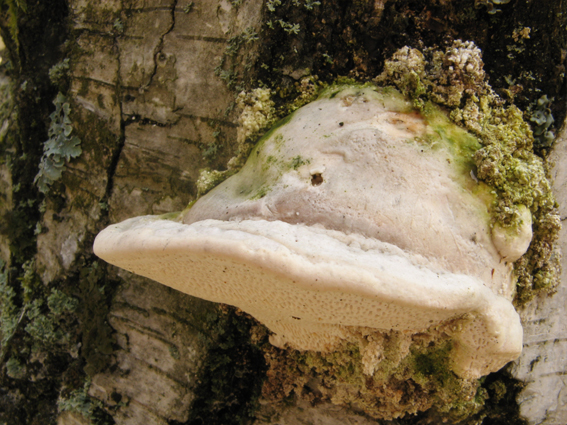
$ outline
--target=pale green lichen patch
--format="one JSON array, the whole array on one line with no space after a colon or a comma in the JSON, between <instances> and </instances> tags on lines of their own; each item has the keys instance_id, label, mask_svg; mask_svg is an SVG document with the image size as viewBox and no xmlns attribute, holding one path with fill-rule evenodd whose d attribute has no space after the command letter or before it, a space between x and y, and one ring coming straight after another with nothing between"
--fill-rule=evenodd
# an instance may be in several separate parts
<instances>
[{"instance_id":1,"label":"pale green lichen patch","mask_svg":"<svg viewBox=\"0 0 567 425\"><path fill-rule=\"evenodd\" d=\"M66 97L59 92L53 103L57 109L50 116L51 122L49 130L49 139L44 142L43 155L39 167L39 171L34 180L40 191L45 194L49 191L49 187L57 180L60 179L67 163L73 158L77 157L83 152L80 146L81 140L76 136L71 134L73 130L72 124L70 116L71 109Z\"/></svg>"},{"instance_id":2,"label":"pale green lichen patch","mask_svg":"<svg viewBox=\"0 0 567 425\"><path fill-rule=\"evenodd\" d=\"M525 120L522 112L515 105L505 106L503 101L487 83L480 50L473 43L456 40L451 47L443 51L429 49L423 52L407 47L402 48L385 64L384 71L376 80L382 84L393 84L413 99L415 105L427 116L427 102L432 101L450 108L450 116L453 121L470 131L478 140L479 146L470 145L469 150L475 151L473 157L474 177L489 186L496 197L491 210L493 223L511 229L511 233L523 226L520 211L524 206L530 210L533 220L533 240L526 254L515 263L515 271L518 278L516 301L521 304L531 299L538 293L549 293L557 286L559 275L559 258L553 247L558 235L560 223L544 160L533 153L534 137L530 126ZM466 154L457 157L467 158Z\"/></svg>"},{"instance_id":3,"label":"pale green lichen patch","mask_svg":"<svg viewBox=\"0 0 567 425\"><path fill-rule=\"evenodd\" d=\"M561 226L556 203L547 174L546 164L543 159L533 153L533 137L531 129L524 120L521 111L514 106L507 107L484 107L484 125L480 137L484 145L475 155L478 172L478 177L494 188L497 194L497 201L493 209L494 221L505 227L520 228L522 224L521 208L525 206L531 211L533 222L533 239L527 253L515 263L515 270L518 277L517 283L518 293L516 298L519 303L527 302L538 293L548 293L554 290L558 282L560 272L559 257L554 251L553 245L557 239Z\"/></svg>"},{"instance_id":4,"label":"pale green lichen patch","mask_svg":"<svg viewBox=\"0 0 567 425\"><path fill-rule=\"evenodd\" d=\"M265 88L257 88L248 92L241 92L236 99L236 103L241 112L238 120L239 124L237 135L237 155L229 163L229 168L240 168L243 164L257 138L266 130L273 125L277 117L271 91Z\"/></svg>"},{"instance_id":5,"label":"pale green lichen patch","mask_svg":"<svg viewBox=\"0 0 567 425\"><path fill-rule=\"evenodd\" d=\"M551 129L554 123L554 119L549 106L552 103L553 99L548 99L546 95L544 95L537 101L530 114L529 120L534 124L534 136L536 147L543 149L551 147L555 139L555 135Z\"/></svg>"},{"instance_id":6,"label":"pale green lichen patch","mask_svg":"<svg viewBox=\"0 0 567 425\"><path fill-rule=\"evenodd\" d=\"M222 171L206 169L201 169L200 173L196 183L197 189L197 196L199 197L205 194L228 177L228 171Z\"/></svg>"},{"instance_id":7,"label":"pale green lichen patch","mask_svg":"<svg viewBox=\"0 0 567 425\"><path fill-rule=\"evenodd\" d=\"M98 400L92 398L88 395L88 391L91 384L91 380L87 379L83 387L70 392L66 397L60 396L57 402L58 412L60 413L68 411L78 413L88 420L96 420L95 411L98 409L102 408L102 403Z\"/></svg>"}]
</instances>

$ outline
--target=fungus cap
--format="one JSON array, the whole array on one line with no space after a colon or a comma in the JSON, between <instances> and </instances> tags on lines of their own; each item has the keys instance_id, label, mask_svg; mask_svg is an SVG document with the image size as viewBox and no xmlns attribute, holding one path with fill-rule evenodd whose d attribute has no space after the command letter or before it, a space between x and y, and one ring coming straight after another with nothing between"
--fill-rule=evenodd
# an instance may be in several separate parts
<instances>
[{"instance_id":1,"label":"fungus cap","mask_svg":"<svg viewBox=\"0 0 567 425\"><path fill-rule=\"evenodd\" d=\"M490 190L471 177L472 155L478 143L472 136L448 122L442 113L433 110L426 118L416 113L400 94L390 89L346 87L330 90L274 127L259 141L242 170L215 188L174 221L151 216L134 218L107 228L96 237L94 252L106 261L189 294L209 300L235 305L255 317L272 331L271 343L303 350L331 350L339 341L374 331L424 332L438 326L454 337L451 368L462 377L478 377L496 370L521 353L522 327L511 302L514 285L510 265L502 260L492 241L489 223Z\"/></svg>"}]
</instances>

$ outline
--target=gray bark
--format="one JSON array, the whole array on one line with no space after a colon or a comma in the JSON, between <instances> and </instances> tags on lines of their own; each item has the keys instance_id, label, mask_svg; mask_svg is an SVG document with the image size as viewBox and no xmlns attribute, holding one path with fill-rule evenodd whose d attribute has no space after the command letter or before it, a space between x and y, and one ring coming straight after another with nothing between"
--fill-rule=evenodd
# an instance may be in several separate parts
<instances>
[{"instance_id":1,"label":"gray bark","mask_svg":"<svg viewBox=\"0 0 567 425\"><path fill-rule=\"evenodd\" d=\"M99 272L93 272L92 237L108 224L143 214L161 214L184 209L196 196L199 170L208 167L223 169L236 149L237 114L232 108L237 91L214 73L235 37L249 30L260 34L266 5L262 0L227 1L147 0L105 0L96 4L87 0L69 0L69 19L74 40L70 62L68 99L72 107L74 132L81 137L82 155L69 163L60 183L54 185L42 211L33 259L35 272L46 289L79 274L84 281ZM114 291L105 311L84 317L98 317L100 324L81 324L81 332L93 328L99 335L83 339L69 350L71 358L83 357L86 374L90 375L88 394L118 425L199 423L192 413L202 396L202 381L210 379L207 361L223 342L225 325L216 305L181 294L149 280L98 263L104 274L93 291ZM564 261L562 283L553 297L538 297L521 310L525 334L524 353L510 368L512 376L526 384L516 399L522 416L530 424L567 424L566 358L567 354L566 288L567 268ZM312 404L295 398L288 403L276 403L260 397L249 424L356 424L387 423L330 403ZM562 217L567 216L567 136L561 135L552 156L555 166L552 172ZM0 163L0 215L14 210L12 175L8 163ZM238 70L243 73L246 63L257 56L262 47L258 42L243 45L234 59ZM72 410L57 413L59 425L95 424L97 420ZM0 257L10 263L10 245L7 239L0 240ZM372 4L379 22L386 1ZM560 245L567 248L567 234L563 230ZM234 374L247 368L240 364L233 367ZM102 336L110 328L112 344ZM4 139L6 128L0 127L0 137ZM293 65L284 74L293 75ZM216 150L215 157L204 153Z\"/></svg>"},{"instance_id":2,"label":"gray bark","mask_svg":"<svg viewBox=\"0 0 567 425\"><path fill-rule=\"evenodd\" d=\"M524 343L522 356L513 364L512 374L526 384L520 393L517 400L522 414L532 424L558 425L567 423L567 380L565 376L567 372L567 323L566 319L567 305L567 257L563 257L561 283L553 297L536 298L521 311L524 334ZM562 222L567 216L567 141L565 131L558 138L550 160L553 165L552 172L555 193L559 204ZM559 245L562 252L567 253L567 230L564 226L560 235Z\"/></svg>"},{"instance_id":3,"label":"gray bark","mask_svg":"<svg viewBox=\"0 0 567 425\"><path fill-rule=\"evenodd\" d=\"M72 70L71 93L85 114L95 114L121 141L114 153L118 158L115 168L96 160L90 161L88 151L68 169L84 184L92 185L94 211L70 212L69 220L61 221L59 232L53 222L45 224L51 230L39 238L38 243L51 248L39 250L39 263L44 267L43 280L50 280L73 261L81 234L90 226L100 226L97 200L103 199L108 180L112 178L112 189L107 203L110 223L138 215L166 213L183 209L196 196L195 183L200 169L209 165L201 153L205 146L223 142L212 133L220 130L228 140L235 138L234 114L226 116L225 112L234 100L234 95L214 73L231 37L260 23L261 2L252 1L237 10L228 1L198 2L189 10L185 8L192 2L173 1L133 2L125 15L120 2L97 6L93 15L87 12L93 5L89 2L71 2L75 30L81 30L77 42L83 51ZM114 353L116 369L94 375L88 394L114 409L113 418L119 424L165 425L172 420L182 423L187 421L207 349L203 336L214 339L214 335L206 335L202 318L215 309L211 304L173 291L154 282L115 270L123 282L113 301L108 317L119 347ZM115 27L102 16L108 6L115 11L123 26L117 35ZM120 404L113 400L112 394L121 394Z\"/></svg>"}]
</instances>

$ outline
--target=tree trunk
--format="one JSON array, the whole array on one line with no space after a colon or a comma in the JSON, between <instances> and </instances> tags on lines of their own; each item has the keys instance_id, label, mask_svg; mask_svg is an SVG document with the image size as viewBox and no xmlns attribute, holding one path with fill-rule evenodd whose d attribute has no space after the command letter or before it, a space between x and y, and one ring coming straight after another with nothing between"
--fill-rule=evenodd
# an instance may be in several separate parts
<instances>
[{"instance_id":1,"label":"tree trunk","mask_svg":"<svg viewBox=\"0 0 567 425\"><path fill-rule=\"evenodd\" d=\"M385 63L400 47L443 50L457 39L474 41L481 49L490 85L502 97L527 112L543 94L554 99L550 106L557 134L565 117L566 6L562 0L513 0L505 5L491 0L362 0L357 2L297 0L105 0L96 3L83 0L4 0L0 25L6 45L0 85L3 92L0 171L1 257L5 263L0 281L1 390L0 422L15 424L216 424L373 423L418 424L445 419L462 424L562 424L567 422L565 391L565 273L555 295L538 295L520 309L526 340L521 358L480 381L475 395L485 400L466 415L452 416L433 401L415 415L403 410L379 417L321 396L322 382L308 381L310 372L296 370L279 398L267 387L274 383L274 364L285 365L287 351L268 347L265 328L241 311L188 296L102 262L91 251L95 235L109 224L140 215L181 211L200 194L200 169L227 171L229 160L244 148L237 143L239 109L235 108L238 92L264 86L272 90L277 113L283 114L302 92L302 84L330 83L342 76L365 82L381 74ZM556 164L552 172L562 217L566 215L565 134L561 134L553 148L539 145L536 153ZM43 147L60 136L59 163L49 162ZM64 130L70 118L72 132ZM567 243L563 232L559 245Z\"/></svg>"}]
</instances>

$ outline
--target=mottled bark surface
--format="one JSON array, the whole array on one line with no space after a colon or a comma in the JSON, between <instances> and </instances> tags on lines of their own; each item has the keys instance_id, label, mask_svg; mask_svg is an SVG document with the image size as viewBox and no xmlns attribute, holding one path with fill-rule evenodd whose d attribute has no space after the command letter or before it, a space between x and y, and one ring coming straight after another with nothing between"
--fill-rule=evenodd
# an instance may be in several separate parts
<instances>
[{"instance_id":1,"label":"mottled bark surface","mask_svg":"<svg viewBox=\"0 0 567 425\"><path fill-rule=\"evenodd\" d=\"M567 423L567 381L565 377L567 366L567 323L566 319L567 305L567 265L564 259L561 284L554 296L534 300L521 311L524 330L524 346L522 356L513 365L512 374L526 384L525 388L520 393L517 400L522 414L530 419L530 423L557 425ZM563 224L567 215L567 139L564 131L558 138L555 148L550 158L553 165L552 174L556 196L560 206L560 212ZM559 244L563 252L567 253L567 231L564 227L561 233Z\"/></svg>"},{"instance_id":2,"label":"mottled bark surface","mask_svg":"<svg viewBox=\"0 0 567 425\"><path fill-rule=\"evenodd\" d=\"M444 48L455 39L472 40L483 50L486 69L495 90L524 108L544 94L556 98L551 107L558 128L565 115L566 8L562 1L513 0L493 16L470 0L321 2L291 1L163 0L75 0L51 2L28 1L25 10L12 0L3 2L1 25L11 64L3 67L0 181L1 257L5 262L2 292L2 370L0 378L0 423L15 424L63 424L296 424L358 424L383 423L357 412L296 394L279 403L260 397L266 366L257 342L265 339L265 331L248 318L106 265L92 255L94 235L110 223L143 214L161 214L184 209L196 196L200 168L224 170L236 150L237 112L233 108L237 92L264 84L275 91L277 107L288 104L298 92L300 78L311 74L328 83L340 75L368 81L380 73L385 60L401 46ZM554 297L535 299L522 310L525 333L524 354L505 371L489 376L483 384L489 397L484 410L468 422L490 424L520 423L518 412L531 424L564 424L567 420L565 382L566 352L565 288L561 285ZM68 163L61 179L54 182L46 196L34 184L58 91L67 97L74 134L80 138L82 154ZM555 186L561 206L567 204L566 139L561 135L553 154ZM53 307L57 290L73 300L67 309ZM416 424L438 419L424 414L390 423ZM52 70L55 65L63 70L58 78ZM520 36L529 27L529 39ZM318 383L309 382L314 394Z\"/></svg>"},{"instance_id":3,"label":"mottled bark surface","mask_svg":"<svg viewBox=\"0 0 567 425\"><path fill-rule=\"evenodd\" d=\"M195 182L202 167L222 165L223 155L210 159L202 154L210 145L226 157L232 152L228 142L235 137L234 115L224 113L234 100L233 94L215 74L215 69L224 53L231 35L243 32L245 28L259 24L260 4L252 2L240 11L226 2L205 2L189 7L190 2L158 1L154 2L108 3L103 8L88 2L71 2L76 44L81 47L71 71L71 93L85 117L113 134L109 138L107 162L95 159L78 162L70 171L81 181L80 186L91 185L93 211L86 213L84 220L100 227L100 217L106 215L108 222L116 222L135 215L166 213L183 209L196 196ZM120 272L122 283L113 300L108 317L117 344L111 369L93 375L89 394L114 410L113 417L118 424L165 424L169 421L187 422L195 398L211 341L216 342L215 329L211 329L211 317L216 314L214 305L175 292L155 283ZM67 231L49 232L40 236L38 243L61 245L61 254L73 256L64 249L79 245L70 239ZM44 258L46 274L58 263L65 267L65 258ZM100 140L93 140L99 147L93 147L93 156L100 148ZM68 236L55 242L56 234ZM80 237L80 232L71 232L72 237ZM99 175L100 181L93 181L93 175ZM83 139L92 139L92 135L84 134ZM61 226L68 226L68 220L63 220ZM80 222L81 230L89 226ZM88 174L78 168L89 168Z\"/></svg>"}]
</instances>

